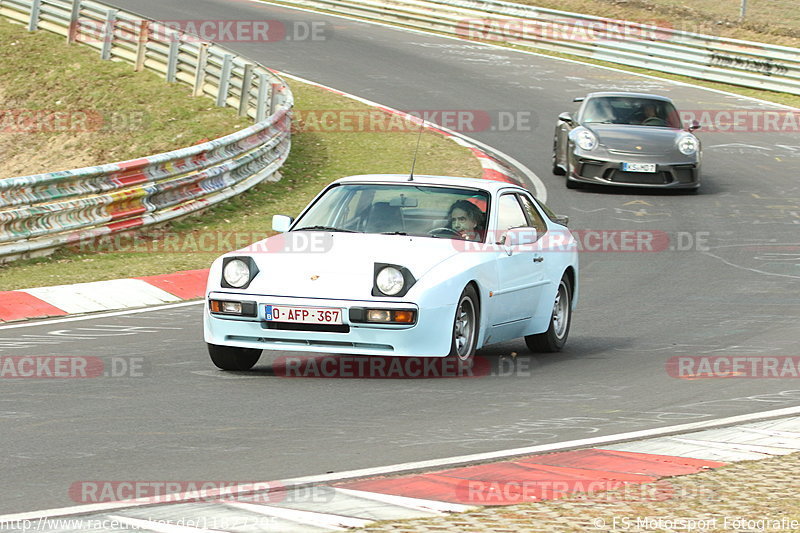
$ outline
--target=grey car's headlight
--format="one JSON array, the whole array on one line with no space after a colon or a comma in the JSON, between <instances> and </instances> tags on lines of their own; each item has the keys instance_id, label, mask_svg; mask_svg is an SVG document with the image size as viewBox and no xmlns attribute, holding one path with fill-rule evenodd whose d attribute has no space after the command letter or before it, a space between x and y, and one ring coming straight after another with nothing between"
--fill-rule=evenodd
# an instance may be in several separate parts
<instances>
[{"instance_id":1,"label":"grey car's headlight","mask_svg":"<svg viewBox=\"0 0 800 533\"><path fill-rule=\"evenodd\" d=\"M233 288L243 288L247 286L257 271L249 258L227 258L224 262L222 275L223 279L223 284Z\"/></svg>"},{"instance_id":2,"label":"grey car's headlight","mask_svg":"<svg viewBox=\"0 0 800 533\"><path fill-rule=\"evenodd\" d=\"M376 276L376 286L384 295L392 296L401 292L404 288L405 282L403 274L396 267L388 266L381 269Z\"/></svg>"},{"instance_id":3,"label":"grey car's headlight","mask_svg":"<svg viewBox=\"0 0 800 533\"><path fill-rule=\"evenodd\" d=\"M678 150L685 155L692 155L696 153L699 147L699 143L696 137L692 135L688 134L684 134L679 137L677 141Z\"/></svg>"},{"instance_id":4,"label":"grey car's headlight","mask_svg":"<svg viewBox=\"0 0 800 533\"><path fill-rule=\"evenodd\" d=\"M575 140L576 144L582 149L587 151L591 151L598 145L597 138L591 131L584 129L577 133Z\"/></svg>"}]
</instances>

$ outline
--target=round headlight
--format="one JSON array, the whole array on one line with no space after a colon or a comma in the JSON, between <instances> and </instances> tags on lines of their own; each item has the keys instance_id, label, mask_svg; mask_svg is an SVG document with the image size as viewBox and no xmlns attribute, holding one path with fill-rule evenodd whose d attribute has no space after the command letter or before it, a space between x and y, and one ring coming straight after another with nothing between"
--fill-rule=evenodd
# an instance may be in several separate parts
<instances>
[{"instance_id":1,"label":"round headlight","mask_svg":"<svg viewBox=\"0 0 800 533\"><path fill-rule=\"evenodd\" d=\"M594 149L597 145L597 139L595 135L590 131L584 129L579 132L576 137L576 142L579 147L584 150L590 151Z\"/></svg>"},{"instance_id":2,"label":"round headlight","mask_svg":"<svg viewBox=\"0 0 800 533\"><path fill-rule=\"evenodd\" d=\"M226 264L223 271L223 277L226 283L233 287L239 288L244 286L250 281L250 267L245 261L238 259L233 259Z\"/></svg>"},{"instance_id":3,"label":"round headlight","mask_svg":"<svg viewBox=\"0 0 800 533\"><path fill-rule=\"evenodd\" d=\"M686 134L679 137L678 142L678 148L681 153L688 156L693 154L697 152L699 144L697 140L693 135Z\"/></svg>"},{"instance_id":4,"label":"round headlight","mask_svg":"<svg viewBox=\"0 0 800 533\"><path fill-rule=\"evenodd\" d=\"M379 271L376 280L377 288L384 294L391 296L399 293L403 288L405 283L403 275L397 268L391 267L386 267Z\"/></svg>"}]
</instances>

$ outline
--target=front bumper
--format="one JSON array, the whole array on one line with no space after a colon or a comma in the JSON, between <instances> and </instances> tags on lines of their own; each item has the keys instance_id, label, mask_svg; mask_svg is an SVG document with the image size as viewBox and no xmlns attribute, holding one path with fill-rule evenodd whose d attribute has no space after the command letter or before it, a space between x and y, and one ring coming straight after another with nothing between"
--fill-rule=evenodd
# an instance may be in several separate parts
<instances>
[{"instance_id":1,"label":"front bumper","mask_svg":"<svg viewBox=\"0 0 800 533\"><path fill-rule=\"evenodd\" d=\"M204 337L206 342L219 345L272 350L314 352L362 355L406 356L423 357L443 357L449 353L456 305L430 306L419 307L416 303L399 301L366 301L281 297L221 292L210 292L204 307ZM280 326L262 319L263 305L276 305L306 307L325 307L342 309L343 327L322 327L311 325ZM408 325L352 322L349 314L352 308L389 309L413 309L417 311L416 324ZM255 302L258 316L246 317L212 314L209 310L208 299L232 301ZM300 328L296 329L282 329L283 327Z\"/></svg>"},{"instance_id":2,"label":"front bumper","mask_svg":"<svg viewBox=\"0 0 800 533\"><path fill-rule=\"evenodd\" d=\"M696 189L700 186L699 180L700 166L699 162L665 162L638 155L625 158L615 159L599 159L573 155L569 165L570 171L566 179L576 182L628 187ZM622 170L622 162L644 162L656 164L656 172L652 173L636 172L627 172Z\"/></svg>"}]
</instances>

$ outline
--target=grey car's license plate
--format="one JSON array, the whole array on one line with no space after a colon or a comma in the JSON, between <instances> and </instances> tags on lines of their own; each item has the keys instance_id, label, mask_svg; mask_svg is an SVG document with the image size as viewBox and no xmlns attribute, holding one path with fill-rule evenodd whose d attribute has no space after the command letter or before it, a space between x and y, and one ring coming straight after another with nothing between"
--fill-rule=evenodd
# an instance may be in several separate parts
<instances>
[{"instance_id":1,"label":"grey car's license plate","mask_svg":"<svg viewBox=\"0 0 800 533\"><path fill-rule=\"evenodd\" d=\"M656 164L650 163L622 163L622 170L629 172L656 173Z\"/></svg>"}]
</instances>

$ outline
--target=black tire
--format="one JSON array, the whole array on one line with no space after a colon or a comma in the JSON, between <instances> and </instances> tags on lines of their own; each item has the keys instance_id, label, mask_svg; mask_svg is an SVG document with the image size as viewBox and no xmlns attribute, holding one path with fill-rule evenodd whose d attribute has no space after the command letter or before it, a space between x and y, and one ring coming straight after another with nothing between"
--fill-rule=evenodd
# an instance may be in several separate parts
<instances>
[{"instance_id":1,"label":"black tire","mask_svg":"<svg viewBox=\"0 0 800 533\"><path fill-rule=\"evenodd\" d=\"M553 147L552 168L552 172L554 175L561 176L565 175L566 173L565 169L558 164L557 159L557 136L554 140Z\"/></svg>"},{"instance_id":2,"label":"black tire","mask_svg":"<svg viewBox=\"0 0 800 533\"><path fill-rule=\"evenodd\" d=\"M263 350L216 345L207 343L208 351L212 361L217 367L223 370L236 371L245 371L250 369L257 363Z\"/></svg>"},{"instance_id":3,"label":"black tire","mask_svg":"<svg viewBox=\"0 0 800 533\"><path fill-rule=\"evenodd\" d=\"M569 180L569 154L565 163L565 171L564 173L566 177L565 180L566 188L571 189L577 189L581 187L580 182L574 181Z\"/></svg>"},{"instance_id":4,"label":"black tire","mask_svg":"<svg viewBox=\"0 0 800 533\"><path fill-rule=\"evenodd\" d=\"M480 310L478 297L473 285L468 285L462 292L457 305L451 335L451 348L447 358L458 363L463 366L468 366L472 364L476 349L480 316Z\"/></svg>"},{"instance_id":5,"label":"black tire","mask_svg":"<svg viewBox=\"0 0 800 533\"><path fill-rule=\"evenodd\" d=\"M553 309L548 330L543 333L526 336L525 341L527 346L532 352L543 353L556 352L561 350L566 343L571 323L572 313L571 305L572 301L572 290L569 280L565 275L561 280L553 305Z\"/></svg>"}]
</instances>

